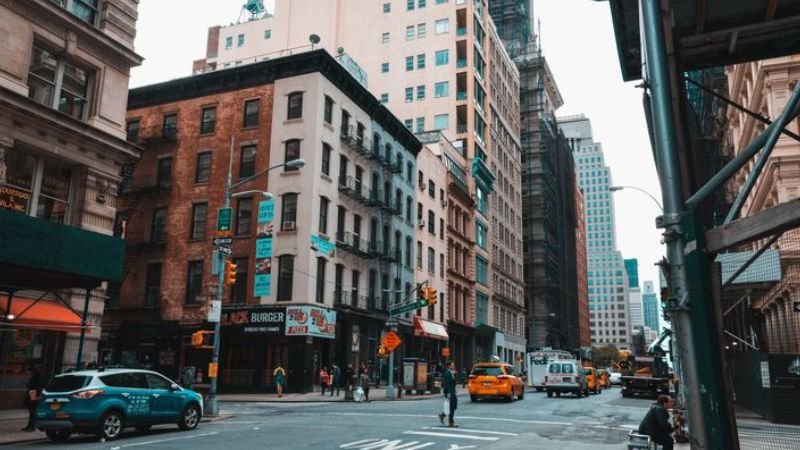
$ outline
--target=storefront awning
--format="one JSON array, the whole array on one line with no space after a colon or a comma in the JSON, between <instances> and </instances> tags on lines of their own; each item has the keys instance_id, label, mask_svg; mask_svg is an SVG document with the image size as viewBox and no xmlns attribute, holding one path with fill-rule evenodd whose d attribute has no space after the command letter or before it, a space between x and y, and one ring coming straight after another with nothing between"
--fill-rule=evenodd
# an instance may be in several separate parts
<instances>
[{"instance_id":1,"label":"storefront awning","mask_svg":"<svg viewBox=\"0 0 800 450\"><path fill-rule=\"evenodd\" d=\"M446 328L441 324L423 319L417 316L414 316L414 335L434 339L447 341L449 338Z\"/></svg>"},{"instance_id":2,"label":"storefront awning","mask_svg":"<svg viewBox=\"0 0 800 450\"><path fill-rule=\"evenodd\" d=\"M59 331L67 331L76 332L80 330L82 322L81 317L75 312L62 303L43 299L37 300L21 297L12 297L10 311L8 307L8 297L0 297L0 309L4 316L13 316L13 319L0 322L2 326L16 328L32 328Z\"/></svg>"}]
</instances>

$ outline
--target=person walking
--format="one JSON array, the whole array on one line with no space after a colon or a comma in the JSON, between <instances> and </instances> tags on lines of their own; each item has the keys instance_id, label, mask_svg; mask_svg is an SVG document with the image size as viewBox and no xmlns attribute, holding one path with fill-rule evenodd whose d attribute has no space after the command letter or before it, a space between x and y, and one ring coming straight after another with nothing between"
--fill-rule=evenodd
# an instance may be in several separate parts
<instances>
[{"instance_id":1,"label":"person walking","mask_svg":"<svg viewBox=\"0 0 800 450\"><path fill-rule=\"evenodd\" d=\"M338 365L335 362L332 366L331 373L330 372L331 377L330 396L334 396L334 389L338 398L340 392L341 378L341 371Z\"/></svg>"},{"instance_id":2,"label":"person walking","mask_svg":"<svg viewBox=\"0 0 800 450\"><path fill-rule=\"evenodd\" d=\"M348 364L345 374L346 392L346 399L352 399L353 392L354 388L356 374L352 364Z\"/></svg>"},{"instance_id":3,"label":"person walking","mask_svg":"<svg viewBox=\"0 0 800 450\"><path fill-rule=\"evenodd\" d=\"M359 380L359 385L362 389L364 393L364 400L369 403L370 378L369 380L368 370L365 368L361 373Z\"/></svg>"},{"instance_id":4,"label":"person walking","mask_svg":"<svg viewBox=\"0 0 800 450\"><path fill-rule=\"evenodd\" d=\"M29 415L27 424L21 431L32 432L36 430L36 411L41 397L44 384L41 374L37 366L31 365L26 370L30 377L26 385L26 393L24 401L24 406L28 409Z\"/></svg>"},{"instance_id":5,"label":"person walking","mask_svg":"<svg viewBox=\"0 0 800 450\"><path fill-rule=\"evenodd\" d=\"M670 434L677 428L670 424L669 415L669 410L673 405L673 401L671 397L667 395L659 395L658 399L650 408L640 423L638 430L639 434L648 435L656 443L662 446L662 450L673 450L674 445L674 441Z\"/></svg>"},{"instance_id":6,"label":"person walking","mask_svg":"<svg viewBox=\"0 0 800 450\"><path fill-rule=\"evenodd\" d=\"M330 382L330 376L328 372L326 367L322 367L319 374L321 390L321 395L325 396L325 391L327 386L329 386Z\"/></svg>"},{"instance_id":7,"label":"person walking","mask_svg":"<svg viewBox=\"0 0 800 450\"><path fill-rule=\"evenodd\" d=\"M445 399L443 410L438 416L442 425L444 425L445 411L446 409L449 413L448 418L448 427L458 427L454 421L454 415L457 408L456 382L455 371L455 365L451 360L444 371L443 384L443 388Z\"/></svg>"},{"instance_id":8,"label":"person walking","mask_svg":"<svg viewBox=\"0 0 800 450\"><path fill-rule=\"evenodd\" d=\"M282 367L280 363L279 363L273 373L274 380L276 385L277 393L278 398L281 398L284 387L286 383L286 372Z\"/></svg>"},{"instance_id":9,"label":"person walking","mask_svg":"<svg viewBox=\"0 0 800 450\"><path fill-rule=\"evenodd\" d=\"M465 367L463 368L462 369L461 374L462 388L464 388L464 390L467 386L467 382L468 378L467 375L467 371Z\"/></svg>"}]
</instances>

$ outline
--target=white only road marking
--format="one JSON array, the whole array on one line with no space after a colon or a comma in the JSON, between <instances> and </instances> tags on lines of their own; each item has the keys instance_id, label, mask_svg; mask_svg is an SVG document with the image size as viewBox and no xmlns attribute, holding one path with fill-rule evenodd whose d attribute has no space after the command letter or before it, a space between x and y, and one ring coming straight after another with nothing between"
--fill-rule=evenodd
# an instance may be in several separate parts
<instances>
[{"instance_id":1,"label":"white only road marking","mask_svg":"<svg viewBox=\"0 0 800 450\"><path fill-rule=\"evenodd\" d=\"M496 421L527 424L549 425L572 426L576 425L576 424L569 422L544 421L538 420L529 420L505 418L494 418L467 416L457 416L458 419L489 421ZM342 412L344 413L326 414L327 413L318 414L308 414L316 417L320 415L353 416L365 416L404 417L427 418L435 418L435 416L431 414L399 414L377 413Z\"/></svg>"},{"instance_id":2,"label":"white only road marking","mask_svg":"<svg viewBox=\"0 0 800 450\"><path fill-rule=\"evenodd\" d=\"M512 433L492 431L488 431L462 428L458 427L457 431L462 432L466 432L484 434L489 434L507 436L518 436L518 433ZM423 430L452 430L448 427L422 427Z\"/></svg>"},{"instance_id":3,"label":"white only road marking","mask_svg":"<svg viewBox=\"0 0 800 450\"><path fill-rule=\"evenodd\" d=\"M472 440L489 441L496 441L500 439L499 437L487 436L478 436L466 434L448 433L443 432L427 431L407 431L402 434L419 435L442 437L455 438Z\"/></svg>"},{"instance_id":4,"label":"white only road marking","mask_svg":"<svg viewBox=\"0 0 800 450\"><path fill-rule=\"evenodd\" d=\"M457 444L450 444L450 448L446 450L461 450L477 448L477 447L471 445L467 446L460 446Z\"/></svg>"},{"instance_id":5,"label":"white only road marking","mask_svg":"<svg viewBox=\"0 0 800 450\"><path fill-rule=\"evenodd\" d=\"M168 438L143 442L128 444L112 447L111 450L118 450L122 448L141 446L173 441L182 440L194 439L194 438L211 436L219 434L217 432L211 432L207 433L197 434L194 435Z\"/></svg>"}]
</instances>

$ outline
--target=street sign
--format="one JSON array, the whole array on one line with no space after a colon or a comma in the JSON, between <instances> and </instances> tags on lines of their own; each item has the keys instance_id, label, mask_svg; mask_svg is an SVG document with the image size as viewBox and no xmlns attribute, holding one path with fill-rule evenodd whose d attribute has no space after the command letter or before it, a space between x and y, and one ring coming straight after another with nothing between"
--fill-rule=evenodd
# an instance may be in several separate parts
<instances>
[{"instance_id":1,"label":"street sign","mask_svg":"<svg viewBox=\"0 0 800 450\"><path fill-rule=\"evenodd\" d=\"M794 312L796 312L800 313L800 301L795 301L794 303L793 301Z\"/></svg>"},{"instance_id":2,"label":"street sign","mask_svg":"<svg viewBox=\"0 0 800 450\"><path fill-rule=\"evenodd\" d=\"M396 306L389 311L390 315L395 315L400 314L418 309L427 306L428 302L425 300L417 300L417 301L410 303L404 305Z\"/></svg>"},{"instance_id":3,"label":"street sign","mask_svg":"<svg viewBox=\"0 0 800 450\"><path fill-rule=\"evenodd\" d=\"M207 321L210 322L215 323L220 321L221 311L221 301L217 300L213 300L209 302L209 305L207 317Z\"/></svg>"},{"instance_id":4,"label":"street sign","mask_svg":"<svg viewBox=\"0 0 800 450\"><path fill-rule=\"evenodd\" d=\"M218 250L219 252L228 256L230 256L232 253L232 249L229 247L219 247Z\"/></svg>"},{"instance_id":5,"label":"street sign","mask_svg":"<svg viewBox=\"0 0 800 450\"><path fill-rule=\"evenodd\" d=\"M232 243L233 239L230 237L217 237L212 240L213 245L219 247L229 247Z\"/></svg>"},{"instance_id":6,"label":"street sign","mask_svg":"<svg viewBox=\"0 0 800 450\"><path fill-rule=\"evenodd\" d=\"M231 231L232 208L218 208L217 225L217 231L224 232Z\"/></svg>"},{"instance_id":7,"label":"street sign","mask_svg":"<svg viewBox=\"0 0 800 450\"><path fill-rule=\"evenodd\" d=\"M382 344L392 353L402 342L399 336L393 331L389 331L382 339Z\"/></svg>"}]
</instances>

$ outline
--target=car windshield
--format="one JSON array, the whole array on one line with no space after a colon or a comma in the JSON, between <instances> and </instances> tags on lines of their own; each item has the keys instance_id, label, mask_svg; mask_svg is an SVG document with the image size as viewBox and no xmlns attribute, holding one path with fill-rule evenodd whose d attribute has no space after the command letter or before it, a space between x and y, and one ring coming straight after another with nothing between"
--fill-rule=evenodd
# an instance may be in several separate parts
<instances>
[{"instance_id":1,"label":"car windshield","mask_svg":"<svg viewBox=\"0 0 800 450\"><path fill-rule=\"evenodd\" d=\"M65 375L61 376L55 377L46 388L47 392L70 392L84 387L89 384L91 377L82 375Z\"/></svg>"},{"instance_id":2,"label":"car windshield","mask_svg":"<svg viewBox=\"0 0 800 450\"><path fill-rule=\"evenodd\" d=\"M500 367L475 367L472 371L471 375L482 376L498 376L503 375L502 371Z\"/></svg>"}]
</instances>

